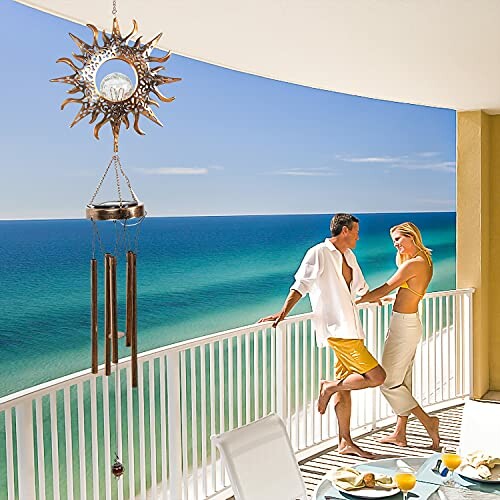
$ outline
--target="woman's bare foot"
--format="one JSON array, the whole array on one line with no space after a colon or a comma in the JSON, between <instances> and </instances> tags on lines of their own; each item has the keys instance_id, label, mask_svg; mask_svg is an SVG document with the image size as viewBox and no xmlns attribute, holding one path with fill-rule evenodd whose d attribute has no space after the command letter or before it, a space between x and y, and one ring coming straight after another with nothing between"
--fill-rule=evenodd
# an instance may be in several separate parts
<instances>
[{"instance_id":1,"label":"woman's bare foot","mask_svg":"<svg viewBox=\"0 0 500 500\"><path fill-rule=\"evenodd\" d=\"M348 443L342 440L338 447L338 453L345 455L354 455L358 456L362 458L373 459L377 457L369 452L362 449L353 443Z\"/></svg>"},{"instance_id":2,"label":"woman's bare foot","mask_svg":"<svg viewBox=\"0 0 500 500\"><path fill-rule=\"evenodd\" d=\"M393 434L388 436L387 436L379 440L379 443L389 444L393 444L397 446L403 447L407 447L407 442L406 437L401 436Z\"/></svg>"},{"instance_id":3,"label":"woman's bare foot","mask_svg":"<svg viewBox=\"0 0 500 500\"><path fill-rule=\"evenodd\" d=\"M439 423L439 418L435 416L431 416L433 417L430 417L431 422L431 426L427 429L427 431L432 440L431 450L432 449L438 451L440 450L440 446Z\"/></svg>"},{"instance_id":4,"label":"woman's bare foot","mask_svg":"<svg viewBox=\"0 0 500 500\"><path fill-rule=\"evenodd\" d=\"M334 392L333 388L335 387L334 383L326 380L321 380L320 383L320 394L319 394L317 407L320 414L324 414L328 405L330 399Z\"/></svg>"}]
</instances>

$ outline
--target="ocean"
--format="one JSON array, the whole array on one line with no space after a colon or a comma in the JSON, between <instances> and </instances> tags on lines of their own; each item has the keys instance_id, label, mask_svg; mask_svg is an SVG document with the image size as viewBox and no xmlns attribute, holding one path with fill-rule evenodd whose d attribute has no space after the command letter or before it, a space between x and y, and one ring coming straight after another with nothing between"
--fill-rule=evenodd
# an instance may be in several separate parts
<instances>
[{"instance_id":1,"label":"ocean","mask_svg":"<svg viewBox=\"0 0 500 500\"><path fill-rule=\"evenodd\" d=\"M141 228L137 261L139 350L144 351L183 340L256 322L260 317L276 312L280 308L293 280L293 275L307 249L327 237L331 215L273 215L269 216L243 216L146 218ZM0 282L2 286L0 297L1 324L0 329L0 397L90 366L90 318L89 261L92 255L92 224L85 220L47 220L43 221L0 221ZM355 253L371 288L381 284L395 271L395 253L388 231L392 225L408 220L418 225L422 232L425 244L433 250L435 273L428 291L455 289L455 213L392 213L388 214L360 214L360 239ZM124 259L119 257L119 329L124 331ZM115 239L112 222L100 229L104 243ZM307 298L298 304L292 314L310 310ZM122 355L129 355L124 346Z\"/></svg>"}]
</instances>

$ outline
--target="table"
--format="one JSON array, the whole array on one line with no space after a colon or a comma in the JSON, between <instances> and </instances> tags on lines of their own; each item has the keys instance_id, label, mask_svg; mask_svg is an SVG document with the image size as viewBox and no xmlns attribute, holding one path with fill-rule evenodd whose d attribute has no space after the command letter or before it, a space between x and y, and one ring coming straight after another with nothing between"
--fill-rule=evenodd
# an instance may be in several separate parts
<instances>
[{"instance_id":1,"label":"table","mask_svg":"<svg viewBox=\"0 0 500 500\"><path fill-rule=\"evenodd\" d=\"M463 500L467 498L481 500L499 500L500 497L491 493L484 493L476 491L470 492L471 496L465 497L463 493L452 488L440 487L435 493L430 496L428 500ZM416 471L428 460L428 457L422 458L406 458L395 458L370 461L375 466L392 468L397 469L403 462ZM318 484L313 494L312 500L325 500L325 496L332 485L329 480L325 478ZM353 497L345 497L348 498L355 498ZM389 499L394 497L388 497Z\"/></svg>"}]
</instances>

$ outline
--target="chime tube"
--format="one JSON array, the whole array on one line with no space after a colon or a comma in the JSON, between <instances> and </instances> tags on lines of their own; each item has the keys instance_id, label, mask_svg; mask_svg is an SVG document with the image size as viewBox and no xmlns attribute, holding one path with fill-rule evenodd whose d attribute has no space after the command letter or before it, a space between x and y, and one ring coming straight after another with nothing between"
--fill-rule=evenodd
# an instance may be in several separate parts
<instances>
[{"instance_id":1,"label":"chime tube","mask_svg":"<svg viewBox=\"0 0 500 500\"><path fill-rule=\"evenodd\" d=\"M110 270L111 266L111 254L105 254L104 265L105 263L105 324L104 333L105 337L104 344L105 366L105 373L107 377L111 374L111 303L111 274Z\"/></svg>"},{"instance_id":2,"label":"chime tube","mask_svg":"<svg viewBox=\"0 0 500 500\"><path fill-rule=\"evenodd\" d=\"M133 294L132 264L133 253L134 252L128 251L127 254L126 287L126 346L131 347L132 322L133 316L133 307L132 309Z\"/></svg>"},{"instance_id":3,"label":"chime tube","mask_svg":"<svg viewBox=\"0 0 500 500\"><path fill-rule=\"evenodd\" d=\"M91 264L91 336L91 370L95 375L98 371L98 291L97 268L97 260L93 258L90 262Z\"/></svg>"},{"instance_id":4,"label":"chime tube","mask_svg":"<svg viewBox=\"0 0 500 500\"><path fill-rule=\"evenodd\" d=\"M136 254L130 251L130 264L131 286L131 314L130 323L131 331L130 335L131 347L131 369L132 387L138 387L138 374L137 351L137 288L136 265Z\"/></svg>"},{"instance_id":5,"label":"chime tube","mask_svg":"<svg viewBox=\"0 0 500 500\"><path fill-rule=\"evenodd\" d=\"M116 268L116 256L110 256L110 304L111 312L110 317L111 325L110 323L112 346L112 362L116 364L118 361L118 347L117 314L117 291Z\"/></svg>"}]
</instances>

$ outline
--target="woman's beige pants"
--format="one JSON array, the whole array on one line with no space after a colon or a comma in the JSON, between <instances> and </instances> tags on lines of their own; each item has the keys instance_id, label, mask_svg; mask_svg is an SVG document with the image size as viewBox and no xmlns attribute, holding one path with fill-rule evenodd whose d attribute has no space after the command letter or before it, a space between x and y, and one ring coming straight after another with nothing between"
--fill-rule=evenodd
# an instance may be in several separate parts
<instances>
[{"instance_id":1,"label":"woman's beige pants","mask_svg":"<svg viewBox=\"0 0 500 500\"><path fill-rule=\"evenodd\" d=\"M381 363L386 372L386 380L381 387L381 391L396 414L402 416L408 416L411 410L418 405L412 394L412 375L413 363L417 347L422 335L422 326L418 313L408 314L393 312L388 331Z\"/></svg>"}]
</instances>

